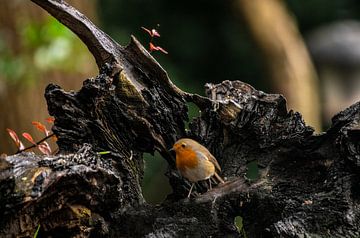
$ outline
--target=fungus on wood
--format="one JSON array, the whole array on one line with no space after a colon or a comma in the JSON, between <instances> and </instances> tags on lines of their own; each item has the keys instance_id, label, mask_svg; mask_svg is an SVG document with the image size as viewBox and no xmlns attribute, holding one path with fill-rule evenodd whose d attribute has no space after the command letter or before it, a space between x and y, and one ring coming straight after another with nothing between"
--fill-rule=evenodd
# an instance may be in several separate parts
<instances>
[{"instance_id":1,"label":"fungus on wood","mask_svg":"<svg viewBox=\"0 0 360 238\"><path fill-rule=\"evenodd\" d=\"M244 233L239 231L234 222L235 217L242 215L246 237L358 237L360 228L360 101L333 117L332 127L321 135L314 135L313 129L305 124L300 114L287 109L285 98L280 95L263 93L240 81L225 81L219 84L206 84L206 97L181 91L170 80L164 70L133 36L128 47L121 46L92 24L86 17L63 1L57 0L33 0L79 36L93 54L99 67L99 76L84 81L83 86L78 92L67 92L56 85L49 85L45 92L49 113L55 117L54 132L58 136L59 154L51 156L42 156L31 153L23 153L5 157L0 160L0 237L32 236L40 224L40 237L184 237L241 237ZM185 199L189 185L175 170L173 156L167 152L176 139L186 136L193 138L204 144L215 155L223 169L222 174L229 181L206 192L206 183L199 183L196 188L198 196L189 200ZM142 154L158 151L169 164L168 177L174 192L161 204L156 206L147 203L143 198L140 185L144 170ZM194 102L201 110L201 115L190 122L190 130L186 131L184 123L187 119L187 102ZM255 160L259 168L259 177L253 181L246 180L246 164ZM101 151L111 152L101 155Z\"/></svg>"}]
</instances>

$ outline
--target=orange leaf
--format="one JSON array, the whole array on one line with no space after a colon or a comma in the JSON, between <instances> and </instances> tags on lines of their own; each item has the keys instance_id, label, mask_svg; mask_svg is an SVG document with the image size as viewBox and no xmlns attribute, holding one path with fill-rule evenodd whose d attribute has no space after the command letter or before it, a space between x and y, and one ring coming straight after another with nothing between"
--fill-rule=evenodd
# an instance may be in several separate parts
<instances>
[{"instance_id":1,"label":"orange leaf","mask_svg":"<svg viewBox=\"0 0 360 238\"><path fill-rule=\"evenodd\" d=\"M38 145L38 148L43 154L50 155L52 151L49 145L45 140L43 143L42 141L42 143Z\"/></svg>"},{"instance_id":2,"label":"orange leaf","mask_svg":"<svg viewBox=\"0 0 360 238\"><path fill-rule=\"evenodd\" d=\"M156 48L156 46L154 46L150 41L149 46L149 48L150 52L158 50Z\"/></svg>"},{"instance_id":3,"label":"orange leaf","mask_svg":"<svg viewBox=\"0 0 360 238\"><path fill-rule=\"evenodd\" d=\"M55 119L56 118L50 117L49 117L45 119L48 123L54 123Z\"/></svg>"},{"instance_id":4,"label":"orange leaf","mask_svg":"<svg viewBox=\"0 0 360 238\"><path fill-rule=\"evenodd\" d=\"M22 135L23 137L33 144L36 145L36 144L32 137L29 133L24 132Z\"/></svg>"},{"instance_id":5,"label":"orange leaf","mask_svg":"<svg viewBox=\"0 0 360 238\"><path fill-rule=\"evenodd\" d=\"M32 124L40 131L44 132L46 135L47 137L49 134L49 132L43 124L37 121L33 121Z\"/></svg>"},{"instance_id":6,"label":"orange leaf","mask_svg":"<svg viewBox=\"0 0 360 238\"><path fill-rule=\"evenodd\" d=\"M160 46L156 46L150 42L149 44L149 48L150 52L155 51L160 51L164 53L164 54L168 54L168 52L161 47Z\"/></svg>"},{"instance_id":7,"label":"orange leaf","mask_svg":"<svg viewBox=\"0 0 360 238\"><path fill-rule=\"evenodd\" d=\"M6 129L8 133L15 143L18 149L18 150L22 150L25 149L24 145L22 143L16 133L16 132L8 128Z\"/></svg>"}]
</instances>

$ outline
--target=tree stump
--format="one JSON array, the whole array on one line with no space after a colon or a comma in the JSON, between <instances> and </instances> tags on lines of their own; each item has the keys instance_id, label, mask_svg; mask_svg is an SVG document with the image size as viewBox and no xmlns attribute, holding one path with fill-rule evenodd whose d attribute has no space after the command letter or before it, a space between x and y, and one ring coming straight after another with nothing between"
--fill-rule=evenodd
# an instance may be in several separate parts
<instances>
[{"instance_id":1,"label":"tree stump","mask_svg":"<svg viewBox=\"0 0 360 238\"><path fill-rule=\"evenodd\" d=\"M245 233L239 231L234 222L235 217L242 216L247 237L360 237L360 101L333 117L331 128L319 135L315 135L313 129L305 124L299 113L287 110L285 98L280 95L261 92L240 81L225 81L220 84L206 84L206 97L184 92L173 85L164 70L133 36L129 46L122 47L96 27L83 15L63 1L55 0L33 0L77 34L93 54L100 69L98 77L85 80L79 92L66 92L56 85L49 85L45 92L49 113L55 117L54 132L58 136L59 154L51 156L37 155L30 153L21 153L0 159L0 237L32 237L39 226L39 237L243 237ZM207 191L206 183L199 183L195 188L198 194L195 198L185 199L190 184L177 173L173 155L166 150L180 137L190 137L202 143L215 155L223 170L221 175L227 179L226 183ZM143 198L140 185L144 173L143 152L152 153L157 150L169 164L168 177L174 192L160 205L149 205ZM185 130L184 122L187 118L187 102L192 102L200 108L202 114L190 122L190 130ZM259 169L258 179L250 181L245 175L248 162L256 161Z\"/></svg>"}]
</instances>

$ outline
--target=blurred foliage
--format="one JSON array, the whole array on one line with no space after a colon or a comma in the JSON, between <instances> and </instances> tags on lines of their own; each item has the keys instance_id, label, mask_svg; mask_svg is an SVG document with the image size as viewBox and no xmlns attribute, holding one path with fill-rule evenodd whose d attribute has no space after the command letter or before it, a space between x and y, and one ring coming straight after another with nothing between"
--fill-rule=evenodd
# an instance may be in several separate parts
<instances>
[{"instance_id":1,"label":"blurred foliage","mask_svg":"<svg viewBox=\"0 0 360 238\"><path fill-rule=\"evenodd\" d=\"M208 82L216 83L226 80L239 80L249 83L258 89L271 92L270 84L267 80L267 75L259 51L255 46L248 34L244 22L234 6L238 2L234 0L227 1L219 0L208 1L204 0L194 1L187 0L179 1L160 0L156 1L134 0L130 1L120 0L98 1L99 18L102 29L123 45L127 44L131 34L135 35L145 47L148 47L148 35L140 27L157 28L162 37L155 42L169 52L167 56L154 51L153 55L168 73L170 78L177 86L186 91L200 94L204 94L203 85ZM290 11L297 20L300 30L304 35L319 26L336 20L349 18L360 19L360 2L356 0L335 0L331 1L321 0L304 1L296 0L287 0L286 2ZM158 180L157 176L164 176L159 171L157 163L164 162L161 158L147 159L146 173L144 183L144 192L147 199L159 201L159 198L151 198L150 194L156 195L162 191L162 183L167 180ZM256 162L248 163L248 171L247 176L251 179L258 177L258 170ZM197 107L189 106L189 118L200 115ZM160 181L160 185L156 185L156 181Z\"/></svg>"},{"instance_id":2,"label":"blurred foliage","mask_svg":"<svg viewBox=\"0 0 360 238\"><path fill-rule=\"evenodd\" d=\"M26 62L24 62L23 58L19 57L14 57L11 52L11 51L7 46L3 36L2 36L0 31L0 76L10 82L13 82L21 79L24 75L26 71L25 69L26 65Z\"/></svg>"},{"instance_id":3,"label":"blurred foliage","mask_svg":"<svg viewBox=\"0 0 360 238\"><path fill-rule=\"evenodd\" d=\"M88 62L88 50L78 38L76 35L52 17L48 16L42 21L29 21L21 22L16 26L19 41L18 50L11 49L6 42L6 32L0 30L0 78L5 79L7 83L13 84L30 85L40 78L40 74L50 70L54 70L68 72L82 72L82 67ZM75 55L77 57L71 57Z\"/></svg>"},{"instance_id":4,"label":"blurred foliage","mask_svg":"<svg viewBox=\"0 0 360 238\"><path fill-rule=\"evenodd\" d=\"M258 178L259 174L258 162L256 161L252 161L248 163L247 164L247 170L246 175L245 175L247 179L252 180L256 180Z\"/></svg>"},{"instance_id":5,"label":"blurred foliage","mask_svg":"<svg viewBox=\"0 0 360 238\"><path fill-rule=\"evenodd\" d=\"M236 227L238 231L241 235L241 237L246 238L247 238L246 232L245 232L243 224L243 220L241 216L237 216L234 218L234 222Z\"/></svg>"},{"instance_id":6,"label":"blurred foliage","mask_svg":"<svg viewBox=\"0 0 360 238\"><path fill-rule=\"evenodd\" d=\"M145 161L145 172L142 184L143 191L143 195L146 201L152 204L157 204L161 203L172 190L169 184L168 180L164 175L167 169L167 162L157 153L153 156L147 153L143 157Z\"/></svg>"},{"instance_id":7,"label":"blurred foliage","mask_svg":"<svg viewBox=\"0 0 360 238\"><path fill-rule=\"evenodd\" d=\"M288 8L293 12L295 16L298 21L298 25L301 31L306 34L307 32L316 28L334 21L346 19L360 19L360 2L357 0L331 0L333 1L321 0L304 1L296 0L287 0Z\"/></svg>"}]
</instances>

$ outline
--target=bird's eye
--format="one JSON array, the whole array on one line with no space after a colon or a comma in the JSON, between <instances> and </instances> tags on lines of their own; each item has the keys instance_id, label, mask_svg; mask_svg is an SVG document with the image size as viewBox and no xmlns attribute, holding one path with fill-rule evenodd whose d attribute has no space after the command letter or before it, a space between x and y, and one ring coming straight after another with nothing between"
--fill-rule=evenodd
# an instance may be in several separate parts
<instances>
[{"instance_id":1,"label":"bird's eye","mask_svg":"<svg viewBox=\"0 0 360 238\"><path fill-rule=\"evenodd\" d=\"M185 142L184 144L183 142L181 145L182 148L185 148L186 146Z\"/></svg>"}]
</instances>

